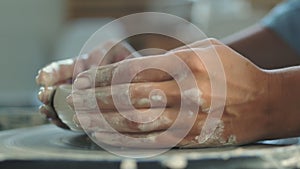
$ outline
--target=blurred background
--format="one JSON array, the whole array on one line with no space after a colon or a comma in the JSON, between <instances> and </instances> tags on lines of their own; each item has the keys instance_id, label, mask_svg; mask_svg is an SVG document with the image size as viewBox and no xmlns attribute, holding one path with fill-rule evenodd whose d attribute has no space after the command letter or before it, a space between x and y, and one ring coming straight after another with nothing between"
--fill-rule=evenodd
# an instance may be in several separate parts
<instances>
[{"instance_id":1,"label":"blurred background","mask_svg":"<svg viewBox=\"0 0 300 169\"><path fill-rule=\"evenodd\" d=\"M0 0L0 49L1 53L0 62L0 108L1 112L11 112L4 107L11 106L36 106L40 104L37 99L36 95L38 91L38 87L35 83L35 77L39 69L48 63L55 60L77 56L85 41L100 27L115 18L133 13L147 11L156 11L169 13L187 19L196 25L209 37L214 37L220 39L238 31L257 22L271 10L281 0L193 0L132 0L128 1L122 0L24 0ZM158 47L165 49L170 49L179 45L178 42L171 42L165 43L169 37L151 35L140 37L134 37L129 41L135 48ZM5 120L0 118L0 123Z\"/></svg>"}]
</instances>

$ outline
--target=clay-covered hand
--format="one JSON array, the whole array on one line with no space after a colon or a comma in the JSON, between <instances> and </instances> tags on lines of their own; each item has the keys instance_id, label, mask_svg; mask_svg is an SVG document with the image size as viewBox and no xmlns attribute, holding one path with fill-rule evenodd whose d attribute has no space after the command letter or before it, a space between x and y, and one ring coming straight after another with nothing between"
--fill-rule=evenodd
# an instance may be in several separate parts
<instances>
[{"instance_id":1,"label":"clay-covered hand","mask_svg":"<svg viewBox=\"0 0 300 169\"><path fill-rule=\"evenodd\" d=\"M74 119L81 127L90 132L98 140L109 145L135 147L169 147L171 142L182 136L181 132L192 126L187 134L176 145L180 147L186 147L237 145L264 139L269 128L268 123L268 99L269 73L257 67L239 54L215 39L207 39L170 51L165 54L121 61L117 63L88 70L78 75L74 84L77 90L67 98L68 103L73 106L77 113ZM206 122L217 126L207 135L203 134L200 139L201 131L209 114L213 114L219 110L223 113L220 119L216 118ZM212 95L212 83L221 85L225 85L225 96L218 90ZM209 72L208 68L213 68L220 65L215 62L218 56L225 72ZM178 117L183 100L187 103L188 107L199 108L196 112L184 108L183 116ZM210 109L212 100L225 102L225 107L215 105L214 109ZM122 135L117 134L109 129L107 123ZM145 138L134 141L129 140L127 136L135 138ZM189 85L195 81L197 87ZM133 77L129 84L127 77ZM176 119L176 124L172 129L170 128L174 123ZM167 131L163 138L159 136ZM141 71L145 67L150 69ZM224 82L223 75L226 78Z\"/></svg>"},{"instance_id":2,"label":"clay-covered hand","mask_svg":"<svg viewBox=\"0 0 300 169\"><path fill-rule=\"evenodd\" d=\"M68 128L57 116L52 107L51 102L52 96L55 90L56 86L67 83L72 83L72 80L77 74L90 68L93 66L105 65L117 62L122 60L126 58L135 57L135 55L138 55L130 45L124 42L118 43L115 41L109 41L101 45L100 45L88 54L80 57L58 61L52 63L39 70L36 79L36 83L41 86L38 94L38 98L44 105L40 106L40 112L45 115L48 119L58 126L64 128ZM74 67L76 63L76 69ZM98 62L102 59L100 63Z\"/></svg>"}]
</instances>

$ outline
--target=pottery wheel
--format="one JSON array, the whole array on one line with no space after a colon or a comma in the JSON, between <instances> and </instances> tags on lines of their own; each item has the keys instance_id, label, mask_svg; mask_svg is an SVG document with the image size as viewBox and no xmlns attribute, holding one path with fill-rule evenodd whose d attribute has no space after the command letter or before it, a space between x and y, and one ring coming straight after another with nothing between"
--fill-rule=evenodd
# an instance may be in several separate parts
<instances>
[{"instance_id":1,"label":"pottery wheel","mask_svg":"<svg viewBox=\"0 0 300 169\"><path fill-rule=\"evenodd\" d=\"M103 167L118 168L126 159L112 154L102 149L93 143L86 135L60 129L52 125L45 125L37 127L5 131L0 133L0 169L22 166L23 169L30 168L44 168L51 168L56 167L56 169L65 167L64 163L72 166L72 168L80 168L89 166L90 169ZM136 167L141 168L177 168L170 164L179 158L184 163L183 168L209 168L296 168L300 168L300 148L298 137L284 142L280 141L274 142L264 142L257 144L235 147L191 149L173 149L165 153L158 156L146 159L138 159L134 160Z\"/></svg>"}]
</instances>

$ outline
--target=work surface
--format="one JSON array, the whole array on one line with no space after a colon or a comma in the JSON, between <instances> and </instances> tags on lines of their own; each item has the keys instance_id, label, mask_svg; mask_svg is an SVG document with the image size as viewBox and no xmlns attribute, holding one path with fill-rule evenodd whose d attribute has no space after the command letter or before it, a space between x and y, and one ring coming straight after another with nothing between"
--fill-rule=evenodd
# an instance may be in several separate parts
<instances>
[{"instance_id":1,"label":"work surface","mask_svg":"<svg viewBox=\"0 0 300 169\"><path fill-rule=\"evenodd\" d=\"M90 141L88 137L81 133L76 133L60 129L53 125L44 125L36 127L10 130L0 132L0 169L11 168L20 168L24 169L29 168L55 168L57 169L70 167L71 168L111 168L109 169L124 167L123 163L128 163L128 159L117 156L103 150ZM176 167L183 168L256 168L300 168L300 146L297 139L293 139L288 141L294 145L283 145L269 144L256 144L237 147L212 148L196 149L173 149L165 153L155 157L144 159L129 160L131 166L135 164L137 168L176 168L175 162L181 162Z\"/></svg>"}]
</instances>

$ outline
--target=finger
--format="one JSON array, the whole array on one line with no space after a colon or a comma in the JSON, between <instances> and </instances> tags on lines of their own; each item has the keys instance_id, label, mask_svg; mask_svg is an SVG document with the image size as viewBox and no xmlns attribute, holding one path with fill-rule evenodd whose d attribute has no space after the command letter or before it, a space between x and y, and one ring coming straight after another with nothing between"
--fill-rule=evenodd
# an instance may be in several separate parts
<instances>
[{"instance_id":1,"label":"finger","mask_svg":"<svg viewBox=\"0 0 300 169\"><path fill-rule=\"evenodd\" d=\"M58 118L56 114L50 106L45 105L41 105L39 108L39 112L43 115L48 119L56 119Z\"/></svg>"},{"instance_id":2,"label":"finger","mask_svg":"<svg viewBox=\"0 0 300 169\"><path fill-rule=\"evenodd\" d=\"M172 81L159 82L139 83L134 83L127 85L128 84L103 87L99 87L94 89L90 89L75 91L71 95L67 97L67 101L71 107L76 106L76 110L88 110L93 109L97 106L102 110L116 110L116 106L120 110L129 110L135 108L145 108L170 107L173 105L177 106L181 99L180 95L180 91L178 85L173 79ZM97 105L90 104L96 99Z\"/></svg>"},{"instance_id":3,"label":"finger","mask_svg":"<svg viewBox=\"0 0 300 169\"><path fill-rule=\"evenodd\" d=\"M182 79L180 78L193 77L193 72L205 71L205 67L199 57L207 57L214 54L214 47L209 47L209 48L193 50L182 50L170 52L166 54L162 55L157 55L140 58L131 59L122 61L115 64L97 67L97 68L90 69L78 75L74 83L76 89L84 89L94 87L99 87L119 84L128 83L151 82L158 82L172 80L173 78Z\"/></svg>"},{"instance_id":4,"label":"finger","mask_svg":"<svg viewBox=\"0 0 300 169\"><path fill-rule=\"evenodd\" d=\"M147 148L167 148L176 144L176 147L183 147L187 148L198 147L212 147L232 145L236 145L237 143L234 135L226 136L223 131L224 127L219 125L218 124L217 128L207 135L208 138L203 142L199 140L200 134L199 134L204 122L202 121L200 125L196 123L193 128L197 127L196 132L193 129L189 131L181 128L175 128L166 130L136 133L124 132L119 133L115 132L97 131L92 131L94 132L93 136L99 141L109 145L126 147Z\"/></svg>"},{"instance_id":5,"label":"finger","mask_svg":"<svg viewBox=\"0 0 300 169\"><path fill-rule=\"evenodd\" d=\"M146 133L125 133L107 132L99 131L93 132L92 136L99 142L100 142L113 146L123 147L140 148L160 148L183 147L187 147L188 145L196 147L196 145L199 146L199 144L195 138L196 136L192 134L189 134L184 130L165 130ZM188 134L186 137L184 134Z\"/></svg>"},{"instance_id":6,"label":"finger","mask_svg":"<svg viewBox=\"0 0 300 169\"><path fill-rule=\"evenodd\" d=\"M119 84L133 82L131 83L146 82L155 82L171 80L175 76L179 76L186 68L187 70L187 65L182 60L174 58L177 53L173 53L166 55L159 55L151 56L140 58L136 58L122 61L115 64L103 66L97 67L99 68L90 69L78 75L74 83L75 87L78 89L84 89L92 87L94 85L98 87L111 85L113 79L113 84Z\"/></svg>"},{"instance_id":7,"label":"finger","mask_svg":"<svg viewBox=\"0 0 300 169\"><path fill-rule=\"evenodd\" d=\"M67 80L72 78L73 74L75 76L79 73L94 66L99 65L104 65L113 63L122 60L126 58L132 58L140 56L130 45L124 42L117 43L117 41L110 41L105 43L94 49L91 53L72 59L68 59L51 63L39 71L38 76L37 74L36 80L37 84L45 86L51 86L58 83L63 82Z\"/></svg>"},{"instance_id":8,"label":"finger","mask_svg":"<svg viewBox=\"0 0 300 169\"><path fill-rule=\"evenodd\" d=\"M99 130L108 132L112 131L110 127L119 132L137 133L141 133L150 132L169 129L172 126L173 129L191 129L191 132L199 134L202 126L204 122L207 115L204 113L193 113L192 115L190 111L182 111L180 115L178 110L171 108L162 109L156 108L158 109L139 109L132 111L125 111L121 113L115 112L105 112L101 113L98 111L77 113L74 119L75 123L76 123L83 128L90 131L97 131ZM175 120L176 120L176 124L173 124Z\"/></svg>"},{"instance_id":9,"label":"finger","mask_svg":"<svg viewBox=\"0 0 300 169\"><path fill-rule=\"evenodd\" d=\"M237 145L237 143L231 142L221 142L216 140L208 142L203 143L199 143L198 140L199 134L193 134L187 133L189 134L183 137L183 131L179 130L175 131L169 130L167 131L160 131L148 133L113 133L105 132L101 131L93 132L92 136L99 142L107 144L113 146L123 147L140 148L169 148L173 147L186 148L203 148L216 147Z\"/></svg>"},{"instance_id":10,"label":"finger","mask_svg":"<svg viewBox=\"0 0 300 169\"><path fill-rule=\"evenodd\" d=\"M43 103L47 105L50 104L51 101L53 97L56 87L41 87L39 92L38 95L38 99Z\"/></svg>"},{"instance_id":11,"label":"finger","mask_svg":"<svg viewBox=\"0 0 300 169\"><path fill-rule=\"evenodd\" d=\"M157 132L142 134L129 134L115 133L99 132L95 132L91 135L95 138L94 139L101 143L104 143L108 145L121 147L142 148L169 148L172 143L177 141L176 140L176 139L171 136L172 135L163 137L165 138L158 137L164 132Z\"/></svg>"},{"instance_id":12,"label":"finger","mask_svg":"<svg viewBox=\"0 0 300 169\"><path fill-rule=\"evenodd\" d=\"M216 39L212 38L209 38L199 41L194 42L190 44L179 47L169 51L169 52L173 52L176 51L189 49L194 48L205 48L210 46L219 45L224 45L223 43Z\"/></svg>"},{"instance_id":13,"label":"finger","mask_svg":"<svg viewBox=\"0 0 300 169\"><path fill-rule=\"evenodd\" d=\"M221 143L217 140L215 140L211 139L210 141L202 143L198 141L199 135L199 134L190 133L182 139L176 146L176 147L185 148L201 148L218 147L223 146L225 145Z\"/></svg>"},{"instance_id":14,"label":"finger","mask_svg":"<svg viewBox=\"0 0 300 169\"><path fill-rule=\"evenodd\" d=\"M61 61L53 62L45 67L41 69L36 77L36 84L48 87L46 86L51 86L61 82L64 82L72 78L74 71L74 66L76 62L76 60L74 59L67 59ZM78 71L80 71L79 68L80 66L83 72L84 69L84 66L82 61L81 61L77 63Z\"/></svg>"},{"instance_id":15,"label":"finger","mask_svg":"<svg viewBox=\"0 0 300 169\"><path fill-rule=\"evenodd\" d=\"M102 131L111 132L116 130L120 132L145 132L156 131L160 130L165 129L172 125L173 121L176 117L176 113L173 113L174 110L168 109L153 109L149 110L145 109L141 109L133 111L122 112L122 114L117 112L110 112L102 113L98 112L78 113L74 116L74 122L79 126L89 131Z\"/></svg>"},{"instance_id":16,"label":"finger","mask_svg":"<svg viewBox=\"0 0 300 169\"><path fill-rule=\"evenodd\" d=\"M210 47L212 48L207 49L189 50L182 50L170 52L162 55L157 55L149 56L141 58L136 58L122 61L115 64L108 65L90 69L78 75L74 83L76 89L84 89L94 87L99 87L118 84L127 83L152 82L156 82L172 80L174 78L179 79L192 76L192 73L195 69L195 72L205 70L203 63L199 57L203 57L205 55L211 54L214 48Z\"/></svg>"}]
</instances>

